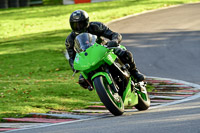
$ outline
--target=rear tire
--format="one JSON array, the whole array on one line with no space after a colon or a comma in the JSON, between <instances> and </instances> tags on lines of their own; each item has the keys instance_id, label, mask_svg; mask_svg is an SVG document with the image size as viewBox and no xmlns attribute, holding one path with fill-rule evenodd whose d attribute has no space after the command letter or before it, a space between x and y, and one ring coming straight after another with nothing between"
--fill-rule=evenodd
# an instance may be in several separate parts
<instances>
[{"instance_id":1,"label":"rear tire","mask_svg":"<svg viewBox=\"0 0 200 133\"><path fill-rule=\"evenodd\" d=\"M150 107L150 99L147 93L146 88L145 86L145 91L141 92L139 92L138 97L138 103L139 104L135 105L135 108L139 110L139 111L146 110Z\"/></svg>"},{"instance_id":2,"label":"rear tire","mask_svg":"<svg viewBox=\"0 0 200 133\"><path fill-rule=\"evenodd\" d=\"M114 93L111 89L106 79L102 76L100 76L96 77L93 81L94 81L94 85L96 89L97 93L98 94L100 99L102 102L111 113L116 116L122 115L124 112L124 105L122 99L118 94L119 93Z\"/></svg>"}]
</instances>

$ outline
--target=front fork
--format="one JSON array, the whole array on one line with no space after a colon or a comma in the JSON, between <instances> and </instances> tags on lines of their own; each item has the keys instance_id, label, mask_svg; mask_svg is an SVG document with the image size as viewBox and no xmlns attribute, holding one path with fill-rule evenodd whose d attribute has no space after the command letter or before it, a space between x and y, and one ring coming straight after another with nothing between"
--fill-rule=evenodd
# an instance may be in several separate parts
<instances>
[{"instance_id":1,"label":"front fork","mask_svg":"<svg viewBox=\"0 0 200 133\"><path fill-rule=\"evenodd\" d=\"M112 82L110 85L111 89L115 92L113 93L118 93L119 91L119 87L118 86L114 81L111 74L110 73L108 68L105 68L106 74L107 72Z\"/></svg>"}]
</instances>

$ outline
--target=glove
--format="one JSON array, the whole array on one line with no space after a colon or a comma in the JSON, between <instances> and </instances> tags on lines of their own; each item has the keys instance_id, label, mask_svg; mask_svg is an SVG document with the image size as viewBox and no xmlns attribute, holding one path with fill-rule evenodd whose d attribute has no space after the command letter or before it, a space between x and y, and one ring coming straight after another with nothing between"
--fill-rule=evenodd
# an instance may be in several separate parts
<instances>
[{"instance_id":1,"label":"glove","mask_svg":"<svg viewBox=\"0 0 200 133\"><path fill-rule=\"evenodd\" d=\"M127 51L120 48L114 48L114 53L118 56L123 57L126 52Z\"/></svg>"},{"instance_id":2,"label":"glove","mask_svg":"<svg viewBox=\"0 0 200 133\"><path fill-rule=\"evenodd\" d=\"M107 41L107 46L110 47L115 47L119 46L117 42L115 41L109 41L108 43Z\"/></svg>"}]
</instances>

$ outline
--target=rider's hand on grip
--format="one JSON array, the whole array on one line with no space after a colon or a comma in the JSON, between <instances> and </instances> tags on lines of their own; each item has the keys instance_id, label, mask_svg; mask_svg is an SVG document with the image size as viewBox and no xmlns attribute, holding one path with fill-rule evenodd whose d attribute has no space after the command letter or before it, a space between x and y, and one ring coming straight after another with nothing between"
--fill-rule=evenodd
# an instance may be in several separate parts
<instances>
[{"instance_id":1,"label":"rider's hand on grip","mask_svg":"<svg viewBox=\"0 0 200 133\"><path fill-rule=\"evenodd\" d=\"M107 46L110 47L117 47L118 45L119 44L115 41L109 41L108 43L107 41Z\"/></svg>"}]
</instances>

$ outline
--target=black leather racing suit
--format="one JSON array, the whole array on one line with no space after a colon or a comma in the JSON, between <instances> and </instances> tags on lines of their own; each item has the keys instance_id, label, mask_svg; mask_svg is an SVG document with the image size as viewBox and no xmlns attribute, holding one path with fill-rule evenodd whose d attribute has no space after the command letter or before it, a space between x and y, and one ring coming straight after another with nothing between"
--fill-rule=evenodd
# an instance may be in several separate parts
<instances>
[{"instance_id":1,"label":"black leather racing suit","mask_svg":"<svg viewBox=\"0 0 200 133\"><path fill-rule=\"evenodd\" d=\"M117 47L121 41L122 40L122 36L118 33L112 31L106 26L103 23L99 22L90 22L86 32L90 33L97 36L98 37L97 42L102 44L106 44L106 42L109 47ZM74 42L75 38L78 34L74 33L76 32L71 32L69 36L66 39L66 43L65 43L69 56L69 63L72 68L73 72L74 71L73 67L73 63L75 58L76 53L74 50ZM127 63L129 63L130 67L130 69L134 69L135 68L135 64L133 58L133 57L130 51L119 49L121 48L117 48L115 54L117 54L122 61L122 62ZM82 87L86 88L88 87L87 83L83 80L83 78L81 74L79 78L79 83ZM107 43L102 37L109 39L110 41Z\"/></svg>"}]
</instances>

